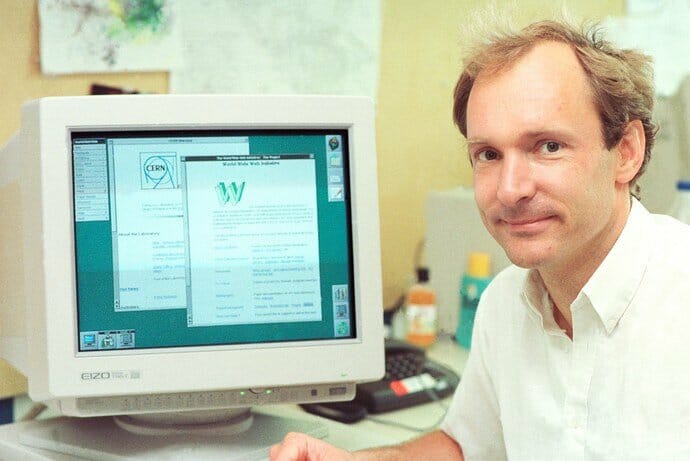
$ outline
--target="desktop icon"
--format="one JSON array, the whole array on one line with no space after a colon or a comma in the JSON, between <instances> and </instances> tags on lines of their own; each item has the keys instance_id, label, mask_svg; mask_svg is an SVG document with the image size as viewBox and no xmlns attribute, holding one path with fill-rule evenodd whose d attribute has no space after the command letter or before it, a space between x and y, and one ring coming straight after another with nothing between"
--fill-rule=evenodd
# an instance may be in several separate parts
<instances>
[{"instance_id":1,"label":"desktop icon","mask_svg":"<svg viewBox=\"0 0 690 461\"><path fill-rule=\"evenodd\" d=\"M329 138L328 143L330 150L334 151L338 149L340 146L340 141L339 136L333 136Z\"/></svg>"},{"instance_id":2,"label":"desktop icon","mask_svg":"<svg viewBox=\"0 0 690 461\"><path fill-rule=\"evenodd\" d=\"M329 156L329 166L333 168L338 168L342 167L342 155L339 153L334 153Z\"/></svg>"},{"instance_id":3,"label":"desktop icon","mask_svg":"<svg viewBox=\"0 0 690 461\"><path fill-rule=\"evenodd\" d=\"M132 332L126 331L128 332L123 332L119 333L119 337L118 348L130 348L134 347L134 335Z\"/></svg>"},{"instance_id":4,"label":"desktop icon","mask_svg":"<svg viewBox=\"0 0 690 461\"><path fill-rule=\"evenodd\" d=\"M350 322L346 320L344 321L337 321L335 325L335 332L336 336L341 337L350 335Z\"/></svg>"},{"instance_id":5,"label":"desktop icon","mask_svg":"<svg viewBox=\"0 0 690 461\"><path fill-rule=\"evenodd\" d=\"M330 186L329 189L329 201L344 201L343 188L342 186Z\"/></svg>"},{"instance_id":6,"label":"desktop icon","mask_svg":"<svg viewBox=\"0 0 690 461\"><path fill-rule=\"evenodd\" d=\"M104 335L100 335L100 343L99 348L102 349L112 349L116 347L116 341L114 335L110 334L102 334Z\"/></svg>"},{"instance_id":7,"label":"desktop icon","mask_svg":"<svg viewBox=\"0 0 690 461\"><path fill-rule=\"evenodd\" d=\"M97 339L97 334L94 332L90 332L86 333L81 333L81 350L94 350L98 348Z\"/></svg>"},{"instance_id":8,"label":"desktop icon","mask_svg":"<svg viewBox=\"0 0 690 461\"><path fill-rule=\"evenodd\" d=\"M349 318L348 305L346 304L336 304L334 307L335 317L338 319L347 319Z\"/></svg>"},{"instance_id":9,"label":"desktop icon","mask_svg":"<svg viewBox=\"0 0 690 461\"><path fill-rule=\"evenodd\" d=\"M332 292L334 301L346 303L349 299L348 290L348 285L332 285Z\"/></svg>"}]
</instances>

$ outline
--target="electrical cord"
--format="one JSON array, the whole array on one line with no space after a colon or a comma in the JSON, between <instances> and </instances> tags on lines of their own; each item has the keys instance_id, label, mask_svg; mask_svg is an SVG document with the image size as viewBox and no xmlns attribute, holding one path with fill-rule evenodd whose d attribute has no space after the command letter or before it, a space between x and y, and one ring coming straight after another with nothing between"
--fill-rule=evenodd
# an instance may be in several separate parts
<instances>
[{"instance_id":1,"label":"electrical cord","mask_svg":"<svg viewBox=\"0 0 690 461\"><path fill-rule=\"evenodd\" d=\"M47 409L46 405L39 403L35 403L29 410L20 420L22 422L35 420L41 414Z\"/></svg>"}]
</instances>

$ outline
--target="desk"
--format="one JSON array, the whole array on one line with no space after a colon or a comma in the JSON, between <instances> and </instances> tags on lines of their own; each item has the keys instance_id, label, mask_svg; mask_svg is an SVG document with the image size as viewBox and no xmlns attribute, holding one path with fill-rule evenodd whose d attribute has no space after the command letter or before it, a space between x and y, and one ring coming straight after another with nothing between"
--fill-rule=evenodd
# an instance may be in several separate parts
<instances>
[{"instance_id":1,"label":"desk","mask_svg":"<svg viewBox=\"0 0 690 461\"><path fill-rule=\"evenodd\" d=\"M387 425L368 419L351 425L347 425L305 413L296 405L280 405L272 407L262 407L254 409L256 413L271 415L309 421L317 421L327 428L328 436L324 439L337 446L351 450L355 450L399 443L418 436L418 432ZM64 461L75 459L71 456L63 455L45 450L29 448L19 443L22 429L28 423L17 423L0 426L0 459L12 459ZM377 416L380 420L396 422L416 427L426 427L438 422L443 415L444 411L438 402L434 402ZM428 355L435 360L444 364L461 373L467 359L468 353L449 338L443 338L428 350ZM174 446L168 454L158 452L157 459L199 459L197 455L191 454L189 458L181 457L179 452L174 452ZM444 404L448 404L450 399L445 399Z\"/></svg>"},{"instance_id":2,"label":"desk","mask_svg":"<svg viewBox=\"0 0 690 461\"><path fill-rule=\"evenodd\" d=\"M384 424L368 419L349 425L306 414L297 405L284 405L276 407L267 407L258 411L294 418L314 417L323 422L329 428L329 434L326 440L337 446L351 450L355 450L399 443L419 436L420 432L405 429ZM434 402L375 416L376 419L422 428L428 427L438 422L446 412L438 402ZM469 352L460 346L452 339L448 337L443 337L428 350L428 356L461 374L467 360ZM450 397L441 402L447 407L450 402Z\"/></svg>"}]
</instances>

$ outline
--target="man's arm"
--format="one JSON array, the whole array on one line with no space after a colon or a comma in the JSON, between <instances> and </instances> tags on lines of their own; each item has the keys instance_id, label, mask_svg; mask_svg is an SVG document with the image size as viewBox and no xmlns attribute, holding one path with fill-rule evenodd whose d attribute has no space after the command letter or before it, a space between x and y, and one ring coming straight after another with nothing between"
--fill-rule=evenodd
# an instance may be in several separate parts
<instances>
[{"instance_id":1,"label":"man's arm","mask_svg":"<svg viewBox=\"0 0 690 461\"><path fill-rule=\"evenodd\" d=\"M412 461L424 459L430 461L464 461L460 446L444 432L437 431L400 445L350 453L335 447L321 440L310 437L303 434L292 433L287 435L281 444L274 446L271 450L271 461Z\"/></svg>"}]
</instances>

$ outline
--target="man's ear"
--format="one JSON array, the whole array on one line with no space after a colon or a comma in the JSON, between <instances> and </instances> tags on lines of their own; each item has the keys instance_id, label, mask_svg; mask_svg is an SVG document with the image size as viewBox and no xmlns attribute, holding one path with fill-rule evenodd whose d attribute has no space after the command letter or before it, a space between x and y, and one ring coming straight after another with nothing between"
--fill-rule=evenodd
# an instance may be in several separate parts
<instances>
[{"instance_id":1,"label":"man's ear","mask_svg":"<svg viewBox=\"0 0 690 461\"><path fill-rule=\"evenodd\" d=\"M616 147L614 149L617 154L616 181L621 184L629 184L637 174L641 167L644 159L646 141L644 129L641 120L633 120L628 123L624 130L623 136Z\"/></svg>"}]
</instances>

